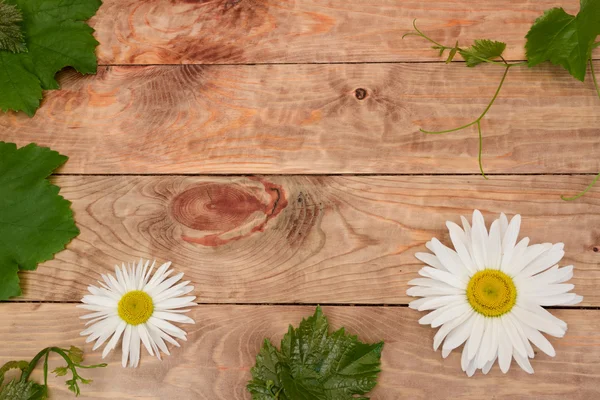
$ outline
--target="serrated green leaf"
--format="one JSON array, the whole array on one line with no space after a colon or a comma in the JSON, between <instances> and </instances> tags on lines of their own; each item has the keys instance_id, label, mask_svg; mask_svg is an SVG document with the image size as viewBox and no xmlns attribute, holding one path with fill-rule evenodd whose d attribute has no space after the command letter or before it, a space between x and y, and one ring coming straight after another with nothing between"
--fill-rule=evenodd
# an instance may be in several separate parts
<instances>
[{"instance_id":1,"label":"serrated green leaf","mask_svg":"<svg viewBox=\"0 0 600 400\"><path fill-rule=\"evenodd\" d=\"M27 51L23 35L20 24L23 19L21 11L14 5L5 3L4 0L0 0L0 51L5 50L14 53L18 53Z\"/></svg>"},{"instance_id":2,"label":"serrated green leaf","mask_svg":"<svg viewBox=\"0 0 600 400\"><path fill-rule=\"evenodd\" d=\"M27 381L13 380L1 388L0 393L0 400L43 400L47 398L47 392L46 387L38 384L32 381Z\"/></svg>"},{"instance_id":3,"label":"serrated green leaf","mask_svg":"<svg viewBox=\"0 0 600 400\"><path fill-rule=\"evenodd\" d=\"M59 89L55 78L56 73L68 65L85 74L96 73L97 64L95 49L98 43L93 36L93 29L84 22L95 14L101 4L101 0L5 0L9 4L17 5L21 9L23 16L23 31L28 52L16 54L0 51L0 109L7 110L23 111L30 116L34 115L41 98L42 89Z\"/></svg>"},{"instance_id":4,"label":"serrated green leaf","mask_svg":"<svg viewBox=\"0 0 600 400\"><path fill-rule=\"evenodd\" d=\"M328 322L319 306L314 315L302 321L298 328L290 327L281 344L281 351L277 350L267 339L257 357L257 364L251 371L254 379L247 386L254 400L355 400L360 399L369 400L365 397L356 398L354 395L363 395L372 390L376 383L377 375L380 371L380 360L383 343L367 344L360 342L356 336L347 335L343 328L330 335Z\"/></svg>"},{"instance_id":5,"label":"serrated green leaf","mask_svg":"<svg viewBox=\"0 0 600 400\"><path fill-rule=\"evenodd\" d=\"M467 67L473 67L482 63L486 62L485 60L493 61L501 56L506 48L506 43L484 39L482 40L475 40L474 44L470 47L459 51L459 54L465 59Z\"/></svg>"},{"instance_id":6,"label":"serrated green leaf","mask_svg":"<svg viewBox=\"0 0 600 400\"><path fill-rule=\"evenodd\" d=\"M20 295L17 273L18 270L35 270L38 264L52 258L56 252L61 251L67 243L79 233L74 221L70 203L58 194L59 188L46 179L53 171L65 162L67 158L52 150L32 144L18 149L15 144L0 142L0 300L5 300L11 297Z\"/></svg>"},{"instance_id":7,"label":"serrated green leaf","mask_svg":"<svg viewBox=\"0 0 600 400\"><path fill-rule=\"evenodd\" d=\"M588 62L593 48L595 39L600 33L600 0L581 0L579 13L575 16L567 13L561 8L555 8L548 10L539 18L535 22L526 36L527 42L525 47L529 66L532 67L545 61L549 61L556 65L562 65L573 77L584 82Z\"/></svg>"}]
</instances>

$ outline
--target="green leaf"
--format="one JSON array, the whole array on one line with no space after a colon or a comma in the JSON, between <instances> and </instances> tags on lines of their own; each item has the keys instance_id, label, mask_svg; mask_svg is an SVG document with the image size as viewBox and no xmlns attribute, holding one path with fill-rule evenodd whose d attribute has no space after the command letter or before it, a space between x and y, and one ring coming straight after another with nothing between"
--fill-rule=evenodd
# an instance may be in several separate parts
<instances>
[{"instance_id":1,"label":"green leaf","mask_svg":"<svg viewBox=\"0 0 600 400\"><path fill-rule=\"evenodd\" d=\"M30 116L34 115L42 95L42 89L58 89L59 86L55 79L56 73L69 65L83 74L96 73L97 64L95 49L98 43L93 36L93 29L83 22L93 16L101 4L101 0L6 0L7 4L13 4L21 9L23 16L23 31L28 52L16 54L0 51L0 109L7 110L23 111Z\"/></svg>"},{"instance_id":2,"label":"green leaf","mask_svg":"<svg viewBox=\"0 0 600 400\"><path fill-rule=\"evenodd\" d=\"M38 384L32 381L28 381L12 380L0 390L0 400L43 400L47 398L47 392L46 387Z\"/></svg>"},{"instance_id":3,"label":"green leaf","mask_svg":"<svg viewBox=\"0 0 600 400\"><path fill-rule=\"evenodd\" d=\"M0 51L5 50L9 51L13 53L26 52L27 50L19 23L23 20L22 14L18 8L14 5L4 3L4 1L0 0Z\"/></svg>"},{"instance_id":4,"label":"green leaf","mask_svg":"<svg viewBox=\"0 0 600 400\"><path fill-rule=\"evenodd\" d=\"M75 225L69 201L58 195L59 188L46 179L53 171L65 162L67 158L52 150L32 144L18 149L15 144L0 142L0 301L21 294L18 284L17 270L35 270L38 264L52 258L56 252L60 252L70 240L78 235L79 231Z\"/></svg>"},{"instance_id":5,"label":"green leaf","mask_svg":"<svg viewBox=\"0 0 600 400\"><path fill-rule=\"evenodd\" d=\"M314 315L301 322L298 328L290 326L281 343L281 351L278 350L266 339L258 355L256 364L251 371L253 378L247 386L254 400L356 400L355 395L363 395L372 390L376 383L377 375L380 371L380 360L383 343L367 344L360 342L356 336L347 335L343 328L330 335L328 331L329 325L319 306ZM369 399L363 396L359 399Z\"/></svg>"},{"instance_id":6,"label":"green leaf","mask_svg":"<svg viewBox=\"0 0 600 400\"><path fill-rule=\"evenodd\" d=\"M486 60L491 61L497 58L501 57L506 47L506 43L484 39L482 40L476 40L472 46L463 50L459 50L459 54L464 58L468 67L473 67L482 63L486 62Z\"/></svg>"},{"instance_id":7,"label":"green leaf","mask_svg":"<svg viewBox=\"0 0 600 400\"><path fill-rule=\"evenodd\" d=\"M457 41L454 48L449 52L449 55L446 61L446 64L448 64L452 62L456 54L459 49L458 45L458 41Z\"/></svg>"},{"instance_id":8,"label":"green leaf","mask_svg":"<svg viewBox=\"0 0 600 400\"><path fill-rule=\"evenodd\" d=\"M579 13L575 16L568 14L561 8L555 8L548 10L539 18L534 23L527 35L526 52L529 68L548 60L556 65L562 65L573 77L584 82L587 67L587 63L590 58L595 39L600 33L600 0L581 0Z\"/></svg>"}]
</instances>

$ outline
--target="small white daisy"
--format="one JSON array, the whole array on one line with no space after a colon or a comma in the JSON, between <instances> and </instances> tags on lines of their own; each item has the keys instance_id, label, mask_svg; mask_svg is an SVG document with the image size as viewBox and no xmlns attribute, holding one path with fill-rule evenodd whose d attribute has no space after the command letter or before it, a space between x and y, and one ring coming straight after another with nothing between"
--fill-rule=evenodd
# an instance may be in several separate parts
<instances>
[{"instance_id":1,"label":"small white daisy","mask_svg":"<svg viewBox=\"0 0 600 400\"><path fill-rule=\"evenodd\" d=\"M198 305L194 301L196 296L184 296L193 291L194 287L188 285L190 281L179 282L184 274L180 273L169 278L173 271L169 269L171 263L167 262L158 268L151 278L155 263L149 268L150 261L141 261L137 264L123 264L121 268L115 267L116 279L112 274L102 275L104 282L99 282L101 288L92 285L87 288L91 294L84 296L79 307L94 312L80 318L90 320L85 325L92 325L82 332L82 336L88 336L86 343L96 340L93 350L97 349L112 336L102 354L103 359L116 347L122 335L122 364L125 368L129 358L129 367L137 367L139 363L141 342L151 356L155 355L161 360L160 351L168 355L170 354L165 341L180 347L174 337L186 341L186 332L167 321L194 324L194 320L181 314L190 311L182 308Z\"/></svg>"},{"instance_id":2,"label":"small white daisy","mask_svg":"<svg viewBox=\"0 0 600 400\"><path fill-rule=\"evenodd\" d=\"M478 368L487 374L497 359L503 373L508 371L513 357L522 369L529 373L534 373L528 358L535 357L531 342L552 358L555 354L553 346L540 332L557 337L563 337L568 326L541 306L573 305L582 301L582 297L570 292L575 285L565 283L573 276L573 266L559 268L557 264L564 256L563 243L553 244L549 243L529 245L529 237L517 242L521 219L518 214L509 222L504 214L494 221L488 233L482 214L476 210L473 215L472 227L462 216L463 229L453 222L446 222L455 251L450 249L434 238L425 245L432 253L417 253L416 257L427 265L418 272L422 277L409 282L408 295L423 297L408 304L411 308L421 311L432 311L419 320L420 324L430 325L434 328L440 327L434 338L433 346L436 351L442 343L442 355L445 359L452 350L465 343L462 353L461 366L468 376L472 376Z\"/></svg>"}]
</instances>

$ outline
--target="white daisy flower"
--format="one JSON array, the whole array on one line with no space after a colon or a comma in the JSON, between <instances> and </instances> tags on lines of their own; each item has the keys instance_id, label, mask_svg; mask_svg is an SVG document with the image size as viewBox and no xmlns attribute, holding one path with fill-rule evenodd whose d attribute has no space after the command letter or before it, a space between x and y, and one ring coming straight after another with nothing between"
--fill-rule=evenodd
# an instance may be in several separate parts
<instances>
[{"instance_id":1,"label":"white daisy flower","mask_svg":"<svg viewBox=\"0 0 600 400\"><path fill-rule=\"evenodd\" d=\"M453 222L446 222L455 251L450 249L434 238L425 245L432 253L417 253L416 257L427 265L418 272L422 277L409 282L408 295L423 297L408 304L411 308L421 311L432 311L419 320L420 324L430 325L434 328L440 327L434 338L433 346L436 351L442 343L442 357L446 358L452 350L464 344L461 362L462 369L470 377L480 368L486 375L497 359L503 373L508 371L513 357L522 369L529 373L534 373L528 358L534 358L533 344L552 358L555 354L553 346L540 332L557 337L563 337L568 326L541 306L573 305L582 301L582 297L570 292L575 285L565 283L573 276L573 266L559 268L557 264L564 256L563 243L553 244L549 243L529 245L529 237L517 242L521 219L518 214L509 222L504 214L494 221L488 233L482 214L476 210L473 215L472 227L462 216L463 229Z\"/></svg>"},{"instance_id":2,"label":"white daisy flower","mask_svg":"<svg viewBox=\"0 0 600 400\"><path fill-rule=\"evenodd\" d=\"M155 355L161 360L160 351L168 355L170 354L165 341L179 347L176 338L186 341L186 332L169 322L195 324L194 320L181 314L191 310L182 308L198 305L194 301L196 296L184 296L193 291L194 287L188 285L190 281L178 283L185 274L181 273L169 277L174 271L169 269L171 263L167 262L158 268L151 278L155 263L149 268L150 261L140 260L136 267L135 263L115 267L116 279L112 274L102 275L104 282L99 282L101 288L92 285L87 288L91 294L84 296L79 307L94 312L80 318L89 320L85 325L92 325L82 332L81 336L88 336L86 343L96 340L93 350L97 349L111 337L102 354L103 359L116 347L122 335L122 364L125 368L129 358L129 367L137 367L140 360L141 342L151 356Z\"/></svg>"}]
</instances>

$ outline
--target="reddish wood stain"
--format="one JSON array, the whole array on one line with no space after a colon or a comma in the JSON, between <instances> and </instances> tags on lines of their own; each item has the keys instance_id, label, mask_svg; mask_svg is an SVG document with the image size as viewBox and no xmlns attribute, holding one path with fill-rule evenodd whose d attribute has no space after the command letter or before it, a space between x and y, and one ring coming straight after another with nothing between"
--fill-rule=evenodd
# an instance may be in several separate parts
<instances>
[{"instance_id":1,"label":"reddish wood stain","mask_svg":"<svg viewBox=\"0 0 600 400\"><path fill-rule=\"evenodd\" d=\"M171 214L180 224L197 231L212 232L200 237L192 237L186 234L182 235L183 240L189 242L211 247L220 246L233 241L248 237L254 233L264 231L269 221L280 213L288 204L282 187L259 178L249 178L262 183L265 192L268 196L267 202L256 191L238 184L206 183L186 190L175 197L171 204ZM261 213L265 217L257 217L255 213Z\"/></svg>"}]
</instances>

